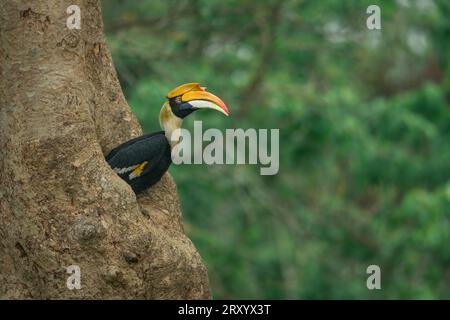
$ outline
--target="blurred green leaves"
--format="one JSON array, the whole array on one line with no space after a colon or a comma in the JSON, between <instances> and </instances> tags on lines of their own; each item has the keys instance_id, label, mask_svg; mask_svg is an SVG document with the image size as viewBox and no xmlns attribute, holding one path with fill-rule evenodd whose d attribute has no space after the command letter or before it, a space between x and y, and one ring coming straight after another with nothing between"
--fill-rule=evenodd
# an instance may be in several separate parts
<instances>
[{"instance_id":1,"label":"blurred green leaves","mask_svg":"<svg viewBox=\"0 0 450 320\"><path fill-rule=\"evenodd\" d=\"M449 25L450 5L445 0L351 1L322 1L298 0L276 1L156 0L130 1L113 0L103 3L106 31L116 67L128 101L146 131L159 131L158 114L166 93L180 83L198 81L222 98L230 108L231 118L224 118L211 113L196 113L183 124L191 130L194 119L202 119L204 128L280 128L280 173L275 176L260 176L256 165L217 166L195 165L173 166L170 170L178 185L187 231L208 267L214 298L450 298L450 249L450 162ZM377 3L382 9L382 31L366 30L366 7ZM380 265L382 274L382 291L369 291L366 287L366 267L371 264Z\"/></svg>"}]
</instances>

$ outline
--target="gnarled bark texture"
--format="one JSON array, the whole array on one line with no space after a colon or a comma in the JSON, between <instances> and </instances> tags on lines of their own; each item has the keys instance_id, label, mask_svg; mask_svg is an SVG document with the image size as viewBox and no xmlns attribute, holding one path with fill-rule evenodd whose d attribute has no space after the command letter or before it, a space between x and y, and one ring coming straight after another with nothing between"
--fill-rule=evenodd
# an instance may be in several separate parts
<instances>
[{"instance_id":1,"label":"gnarled bark texture","mask_svg":"<svg viewBox=\"0 0 450 320\"><path fill-rule=\"evenodd\" d=\"M99 0L70 1L66 0L1 0L0 5L0 298L97 298L101 299L122 298L185 298L190 299L210 297L207 273L199 255L191 242L184 234L176 187L168 174L148 192L136 197L129 186L112 171L103 158L116 145L142 133L139 125L125 101L105 42ZM81 30L71 30L66 27L67 7L76 3L81 9ZM66 268L71 265L79 265L81 272L81 289L69 290L66 284L68 276Z\"/></svg>"}]
</instances>

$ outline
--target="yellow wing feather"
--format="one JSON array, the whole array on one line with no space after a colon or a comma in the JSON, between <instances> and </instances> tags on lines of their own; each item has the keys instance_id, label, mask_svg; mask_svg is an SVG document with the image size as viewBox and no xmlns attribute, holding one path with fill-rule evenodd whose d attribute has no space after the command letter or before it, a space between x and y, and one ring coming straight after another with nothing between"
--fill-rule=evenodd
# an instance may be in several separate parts
<instances>
[{"instance_id":1,"label":"yellow wing feather","mask_svg":"<svg viewBox=\"0 0 450 320\"><path fill-rule=\"evenodd\" d=\"M135 178L140 176L142 173L145 167L148 163L148 161L144 161L130 173L129 178L131 180Z\"/></svg>"}]
</instances>

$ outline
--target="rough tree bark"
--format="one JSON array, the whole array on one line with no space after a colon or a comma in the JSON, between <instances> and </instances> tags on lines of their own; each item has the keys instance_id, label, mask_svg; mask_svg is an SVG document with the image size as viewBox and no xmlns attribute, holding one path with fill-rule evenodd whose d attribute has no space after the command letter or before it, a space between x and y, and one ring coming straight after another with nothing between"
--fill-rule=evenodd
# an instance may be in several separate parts
<instances>
[{"instance_id":1,"label":"rough tree bark","mask_svg":"<svg viewBox=\"0 0 450 320\"><path fill-rule=\"evenodd\" d=\"M142 133L139 125L126 103L115 73L109 51L106 47L99 0L39 0L1 0L0 6L0 298L124 298L128 299L175 298L210 298L207 272L192 242L184 235L176 187L169 174L148 192L137 198L129 186L110 169L103 157L115 146ZM67 7L74 3L81 8L81 30L66 28ZM77 264L81 269L81 290L69 290L66 284L68 275L66 267Z\"/></svg>"}]
</instances>

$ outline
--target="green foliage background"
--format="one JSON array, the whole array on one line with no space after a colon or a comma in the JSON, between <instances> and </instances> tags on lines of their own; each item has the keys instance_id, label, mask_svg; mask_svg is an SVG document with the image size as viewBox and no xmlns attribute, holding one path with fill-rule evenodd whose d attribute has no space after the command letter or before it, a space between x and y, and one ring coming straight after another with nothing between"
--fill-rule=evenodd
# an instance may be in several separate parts
<instances>
[{"instance_id":1,"label":"green foliage background","mask_svg":"<svg viewBox=\"0 0 450 320\"><path fill-rule=\"evenodd\" d=\"M313 1L309 0L264 1L250 0L150 0L133 1L109 0L103 2L105 28L116 67L127 99L146 131L159 131L158 114L166 93L179 84L195 81L207 86L227 103L232 114L228 119L214 112L198 112L185 121L184 128L192 129L194 119L203 119L203 128L280 128L280 172L274 176L261 176L257 165L196 165L172 166L170 171L178 184L187 232L200 252L208 268L214 298L311 298L450 298L450 53L450 2L445 0L348 0ZM382 290L369 291L366 287L366 267L371 264L380 265L382 272ZM381 6L382 30L368 30L366 9L371 3Z\"/></svg>"}]
</instances>

